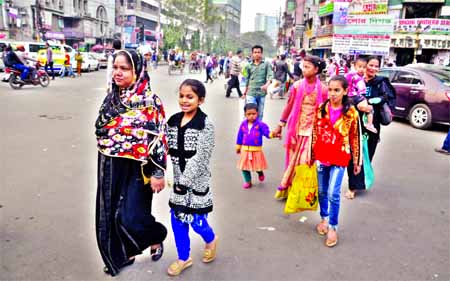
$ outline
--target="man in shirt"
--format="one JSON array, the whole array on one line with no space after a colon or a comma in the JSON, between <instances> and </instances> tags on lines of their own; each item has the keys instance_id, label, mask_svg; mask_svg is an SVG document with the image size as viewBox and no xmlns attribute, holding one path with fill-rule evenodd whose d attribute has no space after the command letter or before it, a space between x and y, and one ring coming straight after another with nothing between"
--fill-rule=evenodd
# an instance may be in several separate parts
<instances>
[{"instance_id":1,"label":"man in shirt","mask_svg":"<svg viewBox=\"0 0 450 281\"><path fill-rule=\"evenodd\" d=\"M114 58L114 54L120 50L121 50L122 44L120 39L114 39L112 44L114 51L108 56L107 69L106 75L107 83L107 88L110 89L112 82L113 63Z\"/></svg>"},{"instance_id":2,"label":"man in shirt","mask_svg":"<svg viewBox=\"0 0 450 281\"><path fill-rule=\"evenodd\" d=\"M230 77L229 81L228 82L228 86L226 92L226 97L229 98L233 88L236 88L238 93L239 97L243 96L241 91L240 88L239 79L239 75L241 72L242 52L243 51L239 50L236 53L236 55L232 57L229 63L227 68L229 69Z\"/></svg>"},{"instance_id":3,"label":"man in shirt","mask_svg":"<svg viewBox=\"0 0 450 281\"><path fill-rule=\"evenodd\" d=\"M271 82L273 75L271 65L263 60L263 47L259 45L252 46L252 62L246 66L246 72L248 76L246 88L244 94L246 97L246 103L254 103L258 105L258 113L261 121L263 117L265 98L267 94L267 89Z\"/></svg>"},{"instance_id":4,"label":"man in shirt","mask_svg":"<svg viewBox=\"0 0 450 281\"><path fill-rule=\"evenodd\" d=\"M287 76L289 75L289 77L293 79L293 76L289 69L289 67L286 61L286 55L282 54L279 59L275 62L274 71L275 71L274 76L275 80L279 81L280 89L278 93L279 93L279 97L282 99L286 90L287 90L285 85L287 80Z\"/></svg>"},{"instance_id":5,"label":"man in shirt","mask_svg":"<svg viewBox=\"0 0 450 281\"><path fill-rule=\"evenodd\" d=\"M50 67L52 75L52 80L56 79L55 78L55 75L53 65L54 65L53 58L53 52L51 47L47 41L46 45L47 53L47 58L45 66L45 70L46 72L48 71L48 67Z\"/></svg>"}]
</instances>

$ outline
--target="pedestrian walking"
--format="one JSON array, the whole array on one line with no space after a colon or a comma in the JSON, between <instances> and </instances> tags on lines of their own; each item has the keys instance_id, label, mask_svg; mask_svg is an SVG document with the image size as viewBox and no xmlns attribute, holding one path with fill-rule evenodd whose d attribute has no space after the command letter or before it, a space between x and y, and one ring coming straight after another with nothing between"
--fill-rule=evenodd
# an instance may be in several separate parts
<instances>
[{"instance_id":1,"label":"pedestrian walking","mask_svg":"<svg viewBox=\"0 0 450 281\"><path fill-rule=\"evenodd\" d=\"M210 54L208 52L207 55L205 62L206 72L206 79L205 83L208 83L208 81L211 81L211 84L213 81L212 74L214 67L214 62Z\"/></svg>"},{"instance_id":2,"label":"pedestrian walking","mask_svg":"<svg viewBox=\"0 0 450 281\"><path fill-rule=\"evenodd\" d=\"M239 97L242 97L243 95L240 88L239 78L239 74L240 74L242 70L241 66L242 58L242 50L238 50L235 56L233 56L228 64L227 68L229 72L230 79L229 79L227 84L228 86L226 92L226 98L230 97L233 88L236 88Z\"/></svg>"},{"instance_id":3,"label":"pedestrian walking","mask_svg":"<svg viewBox=\"0 0 450 281\"><path fill-rule=\"evenodd\" d=\"M74 75L73 69L71 63L71 58L69 53L67 52L66 51L65 57L64 64L62 68L61 69L61 73L60 77L63 78L64 78L66 72L68 72L68 76L75 78L75 73Z\"/></svg>"},{"instance_id":4,"label":"pedestrian walking","mask_svg":"<svg viewBox=\"0 0 450 281\"><path fill-rule=\"evenodd\" d=\"M263 143L263 136L270 139L272 135L267 124L258 119L258 105L251 103L247 103L244 108L246 119L241 124L238 131L236 145L236 153L241 155L240 156L237 167L242 173L244 180L243 188L248 189L252 187L252 183L251 172L257 172L259 181L262 182L266 179L263 171L267 169L267 164L265 156L262 149Z\"/></svg>"},{"instance_id":5,"label":"pedestrian walking","mask_svg":"<svg viewBox=\"0 0 450 281\"><path fill-rule=\"evenodd\" d=\"M335 74L338 75L344 75L348 73L349 71L348 66L346 64L345 60L340 60L340 64L339 65L336 69Z\"/></svg>"},{"instance_id":6,"label":"pedestrian walking","mask_svg":"<svg viewBox=\"0 0 450 281\"><path fill-rule=\"evenodd\" d=\"M48 67L50 67L52 76L52 80L56 79L55 78L55 74L53 66L54 66L53 56L53 52L51 47L47 41L46 46L47 51L46 53L47 57L46 59L46 63L44 68L47 73L48 71Z\"/></svg>"},{"instance_id":7,"label":"pedestrian walking","mask_svg":"<svg viewBox=\"0 0 450 281\"><path fill-rule=\"evenodd\" d=\"M439 153L441 153L445 155L450 155L450 128L449 131L445 139L444 140L443 144L441 148L435 148L435 151Z\"/></svg>"},{"instance_id":8,"label":"pedestrian walking","mask_svg":"<svg viewBox=\"0 0 450 281\"><path fill-rule=\"evenodd\" d=\"M286 61L286 56L283 54L279 56L281 58L275 62L274 73L274 80L278 81L279 85L280 83L280 88L278 92L280 98L283 99L284 97L284 93L288 90L286 87L286 83L288 75L292 80L294 78L292 74L289 69L289 67ZM272 98L272 93L271 96Z\"/></svg>"},{"instance_id":9,"label":"pedestrian walking","mask_svg":"<svg viewBox=\"0 0 450 281\"><path fill-rule=\"evenodd\" d=\"M328 99L317 109L312 136L312 155L310 164L317 159L318 183L319 187L318 194L319 199L321 222L316 226L317 232L321 235L327 235L325 245L329 247L334 247L338 242L338 238L337 234L340 204L341 187L346 167L351 160L353 164L352 174L357 174L361 172L362 158L362 153L359 118L357 110L353 107L352 103L347 94L348 82L344 76L339 75L331 78L328 84Z\"/></svg>"},{"instance_id":10,"label":"pedestrian walking","mask_svg":"<svg viewBox=\"0 0 450 281\"><path fill-rule=\"evenodd\" d=\"M302 57L298 55L297 57L296 55L295 62L293 68L293 72L294 82L300 80L302 77L303 79L302 68Z\"/></svg>"},{"instance_id":11,"label":"pedestrian walking","mask_svg":"<svg viewBox=\"0 0 450 281\"><path fill-rule=\"evenodd\" d=\"M365 71L366 94L365 96L369 104L366 108L358 104L357 108L361 112L371 112L373 109L373 124L378 133L374 133L362 126L362 132L368 136L367 144L368 148L368 155L371 163L372 162L377 146L380 141L381 125L381 112L385 103L392 107L395 105L396 94L395 90L387 77L377 75L380 67L380 59L377 57L369 57L367 60L367 65ZM347 172L348 173L349 189L345 196L349 199L354 199L356 191L366 190L365 179L365 172L363 166L360 173L356 175L353 172L353 162L350 160ZM380 102L372 104L371 100L375 98L379 98ZM364 113L360 113L360 123L363 124L362 117Z\"/></svg>"},{"instance_id":12,"label":"pedestrian walking","mask_svg":"<svg viewBox=\"0 0 450 281\"><path fill-rule=\"evenodd\" d=\"M259 119L263 121L264 106L265 102L265 98L267 94L267 89L271 82L273 75L271 64L263 60L263 47L259 45L252 46L252 57L253 61L246 66L247 80L246 91L245 89L244 95L247 103L254 103L258 105L258 109Z\"/></svg>"},{"instance_id":13,"label":"pedestrian walking","mask_svg":"<svg viewBox=\"0 0 450 281\"><path fill-rule=\"evenodd\" d=\"M181 85L179 89L179 104L182 111L175 114L168 120L168 140L169 152L173 164L174 180L174 187L171 193L169 203L171 210L171 220L178 256L178 260L172 263L168 269L168 274L172 276L178 275L193 264L190 252L189 226L204 239L205 244L202 261L206 263L213 262L216 256L218 237L208 223L207 217L213 208L212 196L210 182L211 182L210 161L215 142L214 137L214 126L204 112L200 109L200 105L204 103L206 92L204 85L199 80L187 79Z\"/></svg>"},{"instance_id":14,"label":"pedestrian walking","mask_svg":"<svg viewBox=\"0 0 450 281\"><path fill-rule=\"evenodd\" d=\"M160 99L150 88L149 80L142 57L134 51L127 51L123 50L116 53L113 63L114 67L111 86L112 90L108 92L100 108L98 117L95 124L98 150L98 180L96 210L96 234L99 249L105 265L104 272L113 276L117 275L124 266L131 265L135 260L135 256L141 254L146 248L150 247L151 260L155 261L159 260L163 253L163 242L167 234L166 228L156 220L152 213L152 200L155 193L159 193L165 186L164 176L166 165L165 119L163 105Z\"/></svg>"},{"instance_id":15,"label":"pedestrian walking","mask_svg":"<svg viewBox=\"0 0 450 281\"><path fill-rule=\"evenodd\" d=\"M303 164L308 164L311 159L311 138L316 110L323 101L327 100L327 87L321 83L318 77L325 67L325 62L316 56L305 56L303 63L303 72L304 78L294 83L287 103L283 110L279 124L273 132L273 137L281 137L282 128L287 125L287 131L284 143L286 151L285 166L285 171L280 184L275 195L275 199L283 199L287 198L295 173L296 167Z\"/></svg>"},{"instance_id":16,"label":"pedestrian walking","mask_svg":"<svg viewBox=\"0 0 450 281\"><path fill-rule=\"evenodd\" d=\"M77 73L78 77L81 77L82 73L81 69L83 60L83 58L79 50L78 50L75 56L75 60L77 64Z\"/></svg>"}]
</instances>

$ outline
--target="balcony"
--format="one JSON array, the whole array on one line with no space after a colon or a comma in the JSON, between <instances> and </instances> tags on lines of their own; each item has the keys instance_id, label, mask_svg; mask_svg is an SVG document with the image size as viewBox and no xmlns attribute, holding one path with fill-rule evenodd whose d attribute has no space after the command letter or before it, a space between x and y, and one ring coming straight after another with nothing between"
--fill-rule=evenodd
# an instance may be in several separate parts
<instances>
[{"instance_id":1,"label":"balcony","mask_svg":"<svg viewBox=\"0 0 450 281\"><path fill-rule=\"evenodd\" d=\"M326 25L318 27L316 36L319 37L329 36L333 34L333 25Z\"/></svg>"}]
</instances>

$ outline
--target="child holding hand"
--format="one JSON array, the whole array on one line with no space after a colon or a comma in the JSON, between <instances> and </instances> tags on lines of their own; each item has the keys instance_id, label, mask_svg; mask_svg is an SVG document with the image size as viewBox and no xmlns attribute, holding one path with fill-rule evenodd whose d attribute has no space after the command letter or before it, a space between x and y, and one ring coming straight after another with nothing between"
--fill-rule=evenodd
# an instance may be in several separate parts
<instances>
[{"instance_id":1,"label":"child holding hand","mask_svg":"<svg viewBox=\"0 0 450 281\"><path fill-rule=\"evenodd\" d=\"M262 149L263 139L263 135L267 138L272 138L272 135L267 124L261 121L258 117L258 105L253 103L249 103L244 106L245 117L246 119L240 125L237 137L236 146L236 153L241 155L238 163L237 168L241 170L244 178L243 188L248 189L252 187L251 172L257 172L260 183L265 180L265 176L263 170L267 169L267 163Z\"/></svg>"}]
</instances>

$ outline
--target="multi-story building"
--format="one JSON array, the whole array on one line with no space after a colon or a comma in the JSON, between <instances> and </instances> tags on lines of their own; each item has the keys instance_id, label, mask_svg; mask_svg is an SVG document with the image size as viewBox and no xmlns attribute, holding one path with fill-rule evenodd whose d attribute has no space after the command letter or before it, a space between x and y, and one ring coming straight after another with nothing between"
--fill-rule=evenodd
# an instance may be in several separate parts
<instances>
[{"instance_id":1,"label":"multi-story building","mask_svg":"<svg viewBox=\"0 0 450 281\"><path fill-rule=\"evenodd\" d=\"M282 16L281 21L281 25L278 34L278 46L283 50L288 50L292 48L299 49L303 47L304 43L305 19L305 3L309 1L301 0L286 0L285 5L285 10Z\"/></svg>"},{"instance_id":2,"label":"multi-story building","mask_svg":"<svg viewBox=\"0 0 450 281\"><path fill-rule=\"evenodd\" d=\"M125 1L121 0L116 0L116 31L117 35L122 34L126 46L135 46L139 43L145 42L149 43L159 41L160 36L161 0L129 0Z\"/></svg>"},{"instance_id":3,"label":"multi-story building","mask_svg":"<svg viewBox=\"0 0 450 281\"><path fill-rule=\"evenodd\" d=\"M277 17L275 16L266 15L261 13L257 13L255 19L255 31L263 31L271 38L274 43L277 41L278 28Z\"/></svg>"},{"instance_id":4,"label":"multi-story building","mask_svg":"<svg viewBox=\"0 0 450 281\"><path fill-rule=\"evenodd\" d=\"M224 35L234 37L240 36L240 30L241 8L241 0L211 0L210 4L211 3L215 9L217 9L223 17L221 22L215 24L212 30L215 36Z\"/></svg>"},{"instance_id":5,"label":"multi-story building","mask_svg":"<svg viewBox=\"0 0 450 281\"><path fill-rule=\"evenodd\" d=\"M389 0L389 13L395 18L394 33L391 39L390 59L395 60L397 65L403 65L415 62L419 62L441 64L448 64L450 57L450 0Z\"/></svg>"},{"instance_id":6,"label":"multi-story building","mask_svg":"<svg viewBox=\"0 0 450 281\"><path fill-rule=\"evenodd\" d=\"M111 39L114 31L114 0L19 0L21 1L8 0L3 3L6 13L3 13L2 20L0 24L0 33L4 33L7 38L14 40L56 40L70 44L87 43L93 44L102 43L109 39Z\"/></svg>"}]
</instances>

